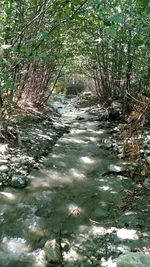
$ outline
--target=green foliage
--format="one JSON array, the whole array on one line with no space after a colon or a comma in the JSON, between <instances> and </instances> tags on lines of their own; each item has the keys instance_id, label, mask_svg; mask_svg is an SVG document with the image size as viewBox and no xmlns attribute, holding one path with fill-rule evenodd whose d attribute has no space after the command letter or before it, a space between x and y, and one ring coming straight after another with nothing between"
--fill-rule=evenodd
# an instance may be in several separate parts
<instances>
[{"instance_id":1,"label":"green foliage","mask_svg":"<svg viewBox=\"0 0 150 267\"><path fill-rule=\"evenodd\" d=\"M0 63L1 77L0 75L1 93L3 99L10 96L14 99L28 89L28 94L35 92L42 95L42 90L46 90L50 87L51 83L55 84L55 82L61 74L61 68L63 68L63 75L82 73L89 77L95 84L98 94L109 97L117 92L121 96L125 95L126 91L134 94L149 88L150 77L150 35L150 19L149 12L150 8L148 0L123 0L119 1L115 0L107 2L103 0L75 0L63 1L59 0L53 2L49 0L24 0L2 0L0 4Z\"/></svg>"}]
</instances>

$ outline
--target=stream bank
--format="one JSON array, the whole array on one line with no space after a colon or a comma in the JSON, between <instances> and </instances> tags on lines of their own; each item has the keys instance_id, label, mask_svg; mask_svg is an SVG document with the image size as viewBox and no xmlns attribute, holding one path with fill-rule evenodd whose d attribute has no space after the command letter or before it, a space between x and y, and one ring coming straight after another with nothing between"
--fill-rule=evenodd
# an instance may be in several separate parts
<instances>
[{"instance_id":1,"label":"stream bank","mask_svg":"<svg viewBox=\"0 0 150 267\"><path fill-rule=\"evenodd\" d=\"M0 192L1 202L1 223L0 234L1 238L0 255L0 262L2 267L12 267L16 264L19 267L33 267L60 266L60 264L48 264L45 257L44 247L46 242L54 240L60 235L61 241L64 245L62 266L74 267L103 266L116 267L116 260L120 254L134 251L147 253L150 242L149 235L149 201L143 206L143 198L137 197L131 208L122 210L122 207L129 192L133 191L135 187L134 181L119 172L125 170L128 162L117 158L116 154L109 148L104 146L100 146L102 140L110 140L110 135L111 125L106 122L101 122L96 120L94 115L90 115L83 109L77 109L72 105L61 104L55 102L55 107L61 109L64 121L70 126L70 132L63 135L55 144L51 153L44 158L43 165L39 170L34 170L30 175L30 183L24 190L17 190L10 187L5 188ZM143 194L148 198L150 192L143 188Z\"/></svg>"},{"instance_id":2,"label":"stream bank","mask_svg":"<svg viewBox=\"0 0 150 267\"><path fill-rule=\"evenodd\" d=\"M18 184L18 188L26 186L26 181L30 172L35 168L40 168L45 157L49 154L57 140L66 132L69 130L68 125L64 124L61 119L59 114L53 108L47 107L46 113L40 114L30 113L21 111L21 110L11 117L11 122L8 129L12 132L16 139L13 143L11 139L5 140L0 141L0 186L3 187L11 185L16 186L11 181L16 180L16 185ZM23 184L19 183L19 180L23 182Z\"/></svg>"}]
</instances>

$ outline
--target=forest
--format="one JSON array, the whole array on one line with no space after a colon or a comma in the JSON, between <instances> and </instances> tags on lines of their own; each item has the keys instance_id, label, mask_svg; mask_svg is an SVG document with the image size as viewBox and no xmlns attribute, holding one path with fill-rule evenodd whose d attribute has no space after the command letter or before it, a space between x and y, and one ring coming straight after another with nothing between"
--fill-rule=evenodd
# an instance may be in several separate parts
<instances>
[{"instance_id":1,"label":"forest","mask_svg":"<svg viewBox=\"0 0 150 267\"><path fill-rule=\"evenodd\" d=\"M52 266L77 267L150 267L150 204L149 200L150 184L150 4L149 0L47 0L0 0L0 7L0 267L48 267Z\"/></svg>"}]
</instances>

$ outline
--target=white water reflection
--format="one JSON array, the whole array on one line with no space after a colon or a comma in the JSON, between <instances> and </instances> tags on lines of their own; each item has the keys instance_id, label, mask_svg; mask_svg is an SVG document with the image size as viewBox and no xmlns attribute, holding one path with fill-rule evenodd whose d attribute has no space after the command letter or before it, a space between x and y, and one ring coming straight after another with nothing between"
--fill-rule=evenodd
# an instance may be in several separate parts
<instances>
[{"instance_id":1,"label":"white water reflection","mask_svg":"<svg viewBox=\"0 0 150 267\"><path fill-rule=\"evenodd\" d=\"M85 163L88 164L94 164L96 161L93 159L89 157L85 156L83 157L81 157L80 160Z\"/></svg>"},{"instance_id":2,"label":"white water reflection","mask_svg":"<svg viewBox=\"0 0 150 267\"><path fill-rule=\"evenodd\" d=\"M117 230L117 234L118 238L122 239L123 240L127 239L130 240L138 240L139 238L138 234L136 230L129 229L125 229L124 228Z\"/></svg>"},{"instance_id":3,"label":"white water reflection","mask_svg":"<svg viewBox=\"0 0 150 267\"><path fill-rule=\"evenodd\" d=\"M82 180L86 178L85 174L81 172L77 169L73 168L71 168L70 170L69 168L69 173L74 177L80 179L78 180Z\"/></svg>"},{"instance_id":4,"label":"white water reflection","mask_svg":"<svg viewBox=\"0 0 150 267\"><path fill-rule=\"evenodd\" d=\"M0 196L1 195L5 197L9 200L11 201L15 201L17 198L15 194L8 192L0 192Z\"/></svg>"},{"instance_id":5,"label":"white water reflection","mask_svg":"<svg viewBox=\"0 0 150 267\"><path fill-rule=\"evenodd\" d=\"M25 239L21 238L13 237L15 238L9 237L4 237L2 240L2 245L4 250L15 253L15 254L18 253L16 254L20 253L19 254L23 252L27 252L31 251L31 247L27 242Z\"/></svg>"}]
</instances>

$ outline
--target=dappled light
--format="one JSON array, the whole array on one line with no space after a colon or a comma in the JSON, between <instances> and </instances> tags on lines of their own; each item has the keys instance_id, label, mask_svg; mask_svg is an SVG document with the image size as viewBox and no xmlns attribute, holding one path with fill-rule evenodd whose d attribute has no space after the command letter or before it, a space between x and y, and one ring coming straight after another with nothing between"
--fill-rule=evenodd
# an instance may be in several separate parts
<instances>
[{"instance_id":1,"label":"dappled light","mask_svg":"<svg viewBox=\"0 0 150 267\"><path fill-rule=\"evenodd\" d=\"M118 239L119 238L123 240L125 239L132 240L138 240L139 238L139 237L136 230L126 229L118 229L117 232Z\"/></svg>"},{"instance_id":2,"label":"dappled light","mask_svg":"<svg viewBox=\"0 0 150 267\"><path fill-rule=\"evenodd\" d=\"M69 252L70 253L64 253L65 260L69 262L75 262L79 260L80 261L81 260L81 256L74 250L76 249L71 248Z\"/></svg>"},{"instance_id":3,"label":"dappled light","mask_svg":"<svg viewBox=\"0 0 150 267\"><path fill-rule=\"evenodd\" d=\"M63 138L62 142L65 144L66 142L66 144L70 143L81 144L87 144L87 141L85 141L81 139L73 137L69 138L70 139L66 138Z\"/></svg>"},{"instance_id":4,"label":"dappled light","mask_svg":"<svg viewBox=\"0 0 150 267\"><path fill-rule=\"evenodd\" d=\"M105 227L97 226L93 226L91 230L91 233L96 236L101 235L99 236L103 235L102 236L106 234L107 233L107 229L103 228Z\"/></svg>"},{"instance_id":5,"label":"dappled light","mask_svg":"<svg viewBox=\"0 0 150 267\"><path fill-rule=\"evenodd\" d=\"M0 192L0 196L4 196L7 200L11 201L15 201L17 198L18 197L14 194L9 192Z\"/></svg>"},{"instance_id":6,"label":"dappled light","mask_svg":"<svg viewBox=\"0 0 150 267\"><path fill-rule=\"evenodd\" d=\"M69 173L72 174L70 175L80 180L85 179L86 179L86 178L85 174L80 171L80 170L74 168L70 168L72 169L69 169Z\"/></svg>"},{"instance_id":7,"label":"dappled light","mask_svg":"<svg viewBox=\"0 0 150 267\"><path fill-rule=\"evenodd\" d=\"M102 186L98 188L101 190L106 191L111 191L112 189L108 186Z\"/></svg>"},{"instance_id":8,"label":"dappled light","mask_svg":"<svg viewBox=\"0 0 150 267\"><path fill-rule=\"evenodd\" d=\"M101 266L104 267L117 267L117 264L114 262L113 261L112 257L111 257L107 260L103 258L101 260Z\"/></svg>"},{"instance_id":9,"label":"dappled light","mask_svg":"<svg viewBox=\"0 0 150 267\"><path fill-rule=\"evenodd\" d=\"M15 238L9 237L4 237L2 240L2 245L5 251L13 252L14 254L18 253L21 254L23 252L27 252L31 251L31 247L27 242L25 239L21 238L13 237Z\"/></svg>"},{"instance_id":10,"label":"dappled light","mask_svg":"<svg viewBox=\"0 0 150 267\"><path fill-rule=\"evenodd\" d=\"M83 157L80 158L80 159L83 163L88 164L94 164L95 162L95 160L89 157L85 156Z\"/></svg>"}]
</instances>

